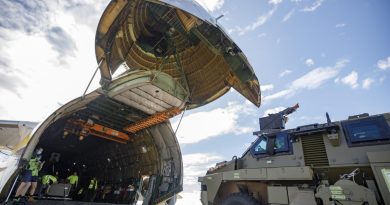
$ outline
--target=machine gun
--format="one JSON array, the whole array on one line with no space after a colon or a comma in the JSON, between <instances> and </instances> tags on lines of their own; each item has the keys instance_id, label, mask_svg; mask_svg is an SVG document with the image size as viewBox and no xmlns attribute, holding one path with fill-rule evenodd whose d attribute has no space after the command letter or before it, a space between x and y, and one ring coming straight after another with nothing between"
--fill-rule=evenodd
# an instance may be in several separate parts
<instances>
[{"instance_id":1,"label":"machine gun","mask_svg":"<svg viewBox=\"0 0 390 205\"><path fill-rule=\"evenodd\" d=\"M277 132L284 129L285 128L285 124L288 120L288 115L294 112L299 108L299 104L298 103L293 106L285 109L277 113L273 114L268 114L268 116L260 118L259 119L260 128L260 132L264 133L268 133Z\"/></svg>"},{"instance_id":2,"label":"machine gun","mask_svg":"<svg viewBox=\"0 0 390 205\"><path fill-rule=\"evenodd\" d=\"M303 135L311 135L317 133L326 133L330 141L333 145L337 145L339 142L339 136L337 132L339 130L339 126L333 123L330 118L327 112L326 115L327 123L321 124L316 123L302 126L298 126L297 128L284 131L285 127L285 123L287 123L288 119L288 115L294 112L300 107L298 103L293 106L285 109L277 113L273 114L269 114L265 117L259 118L260 126L260 131L252 133L257 136L266 136L272 140L277 134L283 132L289 135L293 139ZM270 150L273 150L271 146ZM272 142L270 143L272 147Z\"/></svg>"},{"instance_id":3,"label":"machine gun","mask_svg":"<svg viewBox=\"0 0 390 205\"><path fill-rule=\"evenodd\" d=\"M339 139L339 135L337 130L339 130L339 126L331 122L330 118L328 113L326 113L327 123L323 124L318 124L318 123L300 126L294 129L285 130L285 124L288 120L288 115L294 112L300 107L298 103L293 106L285 109L279 112L274 114L270 114L265 117L259 118L260 124L260 131L254 132L253 135L260 137L262 136L267 138L267 142L266 153L271 156L275 154L275 148L277 148L276 144L276 140L277 136L283 133L287 136L288 134L288 141L293 141L297 138L304 135L312 135L316 133L326 133L327 137L331 143L331 144L336 146L340 143ZM250 148L247 149L250 150Z\"/></svg>"}]
</instances>

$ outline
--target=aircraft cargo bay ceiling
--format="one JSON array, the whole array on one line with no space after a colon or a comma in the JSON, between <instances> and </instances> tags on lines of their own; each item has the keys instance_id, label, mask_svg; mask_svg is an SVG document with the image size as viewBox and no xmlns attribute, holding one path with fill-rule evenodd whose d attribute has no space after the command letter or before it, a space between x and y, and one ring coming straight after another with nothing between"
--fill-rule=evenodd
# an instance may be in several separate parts
<instances>
[{"instance_id":1,"label":"aircraft cargo bay ceiling","mask_svg":"<svg viewBox=\"0 0 390 205\"><path fill-rule=\"evenodd\" d=\"M103 14L98 25L96 36L96 58L100 64L101 82L103 89L109 85L116 70L122 64L128 71L141 70L154 70L163 72L173 77L189 94L186 104L188 110L208 103L223 95L232 87L257 106L260 106L260 90L258 80L251 66L240 49L216 23L214 19L209 16L206 11L193 1L184 0L179 2L168 0L159 1L151 0L116 0L110 2Z\"/></svg>"}]
</instances>

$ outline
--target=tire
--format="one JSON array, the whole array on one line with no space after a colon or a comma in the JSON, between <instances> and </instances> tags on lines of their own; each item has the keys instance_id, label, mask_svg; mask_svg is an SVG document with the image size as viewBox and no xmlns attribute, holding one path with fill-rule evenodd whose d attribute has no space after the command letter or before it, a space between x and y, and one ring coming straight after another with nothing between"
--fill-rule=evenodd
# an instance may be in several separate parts
<instances>
[{"instance_id":1,"label":"tire","mask_svg":"<svg viewBox=\"0 0 390 205\"><path fill-rule=\"evenodd\" d=\"M235 193L231 194L224 199L223 199L221 204L219 205L259 205L260 203L251 196L245 193Z\"/></svg>"}]
</instances>

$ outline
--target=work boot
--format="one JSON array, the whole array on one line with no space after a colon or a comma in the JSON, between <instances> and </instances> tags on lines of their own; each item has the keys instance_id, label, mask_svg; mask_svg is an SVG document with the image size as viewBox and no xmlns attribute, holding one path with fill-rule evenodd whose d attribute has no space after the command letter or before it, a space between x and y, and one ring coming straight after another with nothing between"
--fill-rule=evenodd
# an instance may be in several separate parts
<instances>
[{"instance_id":1,"label":"work boot","mask_svg":"<svg viewBox=\"0 0 390 205\"><path fill-rule=\"evenodd\" d=\"M36 201L33 196L29 196L28 198L28 202L36 202Z\"/></svg>"},{"instance_id":2,"label":"work boot","mask_svg":"<svg viewBox=\"0 0 390 205\"><path fill-rule=\"evenodd\" d=\"M9 204L14 205L18 205L20 200L20 199L19 195L18 197L13 198L12 202ZM8 203L7 202L7 204L8 204Z\"/></svg>"},{"instance_id":3,"label":"work boot","mask_svg":"<svg viewBox=\"0 0 390 205\"><path fill-rule=\"evenodd\" d=\"M20 197L15 197L13 200L13 201L12 205L25 205L27 202L26 198L23 196L18 196Z\"/></svg>"}]
</instances>

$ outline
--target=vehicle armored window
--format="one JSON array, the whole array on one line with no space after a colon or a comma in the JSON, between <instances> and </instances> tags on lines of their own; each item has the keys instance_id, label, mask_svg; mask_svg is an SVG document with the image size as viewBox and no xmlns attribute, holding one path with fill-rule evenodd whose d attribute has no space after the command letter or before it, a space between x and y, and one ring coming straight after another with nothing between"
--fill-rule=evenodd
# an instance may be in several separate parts
<instances>
[{"instance_id":1,"label":"vehicle armored window","mask_svg":"<svg viewBox=\"0 0 390 205\"><path fill-rule=\"evenodd\" d=\"M382 116L376 116L374 117L366 118L357 120L343 121L342 124L347 141L349 146L358 146L370 144L375 145L379 143L381 144L386 143L390 143L390 129L384 117Z\"/></svg>"},{"instance_id":2,"label":"vehicle armored window","mask_svg":"<svg viewBox=\"0 0 390 205\"><path fill-rule=\"evenodd\" d=\"M289 135L286 133L278 133L275 135L268 136L264 135L261 135L252 147L251 150L251 155L259 157L266 156L281 153L291 152L293 150L290 150L291 148L289 140Z\"/></svg>"}]
</instances>

